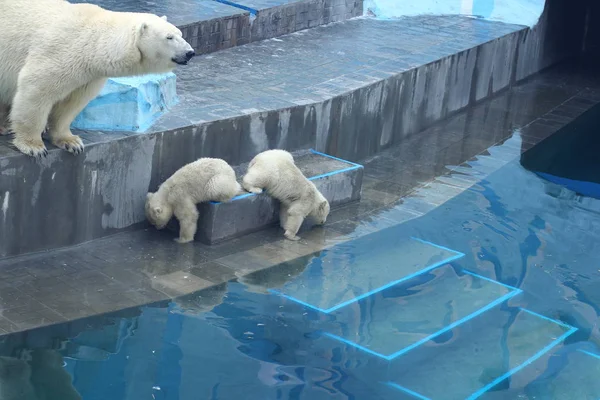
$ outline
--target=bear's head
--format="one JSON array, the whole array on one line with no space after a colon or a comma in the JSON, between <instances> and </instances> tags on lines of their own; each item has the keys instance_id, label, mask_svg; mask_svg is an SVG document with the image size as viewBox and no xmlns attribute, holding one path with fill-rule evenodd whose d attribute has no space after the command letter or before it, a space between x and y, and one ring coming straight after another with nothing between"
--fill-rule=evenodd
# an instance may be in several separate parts
<instances>
[{"instance_id":1,"label":"bear's head","mask_svg":"<svg viewBox=\"0 0 600 400\"><path fill-rule=\"evenodd\" d=\"M162 73L170 71L178 65L186 65L195 54L193 48L183 39L182 32L175 26L168 22L165 16L161 17L151 14L144 14L143 18L139 24L138 28L137 47L141 54L144 63L151 71L146 72Z\"/></svg>"},{"instance_id":2,"label":"bear's head","mask_svg":"<svg viewBox=\"0 0 600 400\"><path fill-rule=\"evenodd\" d=\"M173 211L171 206L164 201L155 193L148 193L145 206L145 210L146 216L149 222L153 225L159 230L164 228L173 216Z\"/></svg>"}]
</instances>

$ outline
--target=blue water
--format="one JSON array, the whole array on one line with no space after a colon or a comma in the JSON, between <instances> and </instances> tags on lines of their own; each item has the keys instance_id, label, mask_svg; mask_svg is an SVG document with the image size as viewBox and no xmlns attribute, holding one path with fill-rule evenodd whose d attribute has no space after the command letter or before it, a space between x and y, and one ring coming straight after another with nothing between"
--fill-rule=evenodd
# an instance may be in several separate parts
<instances>
[{"instance_id":1,"label":"blue water","mask_svg":"<svg viewBox=\"0 0 600 400\"><path fill-rule=\"evenodd\" d=\"M580 195L541 177L550 165L559 165L558 159L543 162L527 159L527 171L517 159L426 215L255 274L239 282L232 282L174 301L0 338L0 400L133 399L195 400L338 399L533 399L600 400L600 344L598 328L600 305L600 200ZM598 144L592 128L587 135L563 137ZM563 165L578 154L556 152ZM562 141L542 143L537 151L545 146L567 147ZM598 168L595 157L580 168ZM564 178L584 179L570 171ZM474 170L485 163L481 160L472 163ZM552 176L561 176L561 170L553 167Z\"/></svg>"}]
</instances>

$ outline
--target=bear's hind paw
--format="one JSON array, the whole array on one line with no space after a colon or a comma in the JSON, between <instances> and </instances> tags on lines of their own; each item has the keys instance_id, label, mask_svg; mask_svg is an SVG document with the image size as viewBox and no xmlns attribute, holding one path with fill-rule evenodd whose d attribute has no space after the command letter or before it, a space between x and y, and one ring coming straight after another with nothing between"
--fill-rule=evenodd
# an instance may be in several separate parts
<instances>
[{"instance_id":1,"label":"bear's hind paw","mask_svg":"<svg viewBox=\"0 0 600 400\"><path fill-rule=\"evenodd\" d=\"M18 150L24 154L28 155L37 159L45 158L49 154L41 138L32 140L28 139L23 140L17 137L15 137L12 142L12 143Z\"/></svg>"},{"instance_id":2,"label":"bear's hind paw","mask_svg":"<svg viewBox=\"0 0 600 400\"><path fill-rule=\"evenodd\" d=\"M193 241L193 238L185 238L177 237L179 238L175 238L174 241L180 244L182 244L189 243Z\"/></svg>"}]
</instances>

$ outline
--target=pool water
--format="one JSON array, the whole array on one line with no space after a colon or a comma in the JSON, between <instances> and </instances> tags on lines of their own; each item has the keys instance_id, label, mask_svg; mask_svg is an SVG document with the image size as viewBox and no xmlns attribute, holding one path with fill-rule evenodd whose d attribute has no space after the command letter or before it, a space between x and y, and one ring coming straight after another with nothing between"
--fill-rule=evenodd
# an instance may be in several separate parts
<instances>
[{"instance_id":1,"label":"pool water","mask_svg":"<svg viewBox=\"0 0 600 400\"><path fill-rule=\"evenodd\" d=\"M189 400L204 399L246 400L285 399L430 399L435 400L492 399L535 399L600 400L600 337L598 329L600 306L600 201L593 197L600 161L592 150L600 144L595 130L600 124L600 107L595 107L562 131L427 214L252 275L173 301L0 338L0 400L139 399ZM470 163L474 172L487 169L484 156ZM456 175L448 181L467 182Z\"/></svg>"}]
</instances>

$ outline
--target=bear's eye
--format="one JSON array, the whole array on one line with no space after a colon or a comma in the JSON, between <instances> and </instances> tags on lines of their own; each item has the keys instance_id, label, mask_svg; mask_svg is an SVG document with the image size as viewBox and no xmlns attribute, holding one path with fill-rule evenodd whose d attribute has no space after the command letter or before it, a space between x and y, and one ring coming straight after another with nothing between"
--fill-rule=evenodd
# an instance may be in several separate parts
<instances>
[{"instance_id":1,"label":"bear's eye","mask_svg":"<svg viewBox=\"0 0 600 400\"><path fill-rule=\"evenodd\" d=\"M166 38L167 40L171 40L175 37L171 34L170 34L169 35L168 34Z\"/></svg>"}]
</instances>

